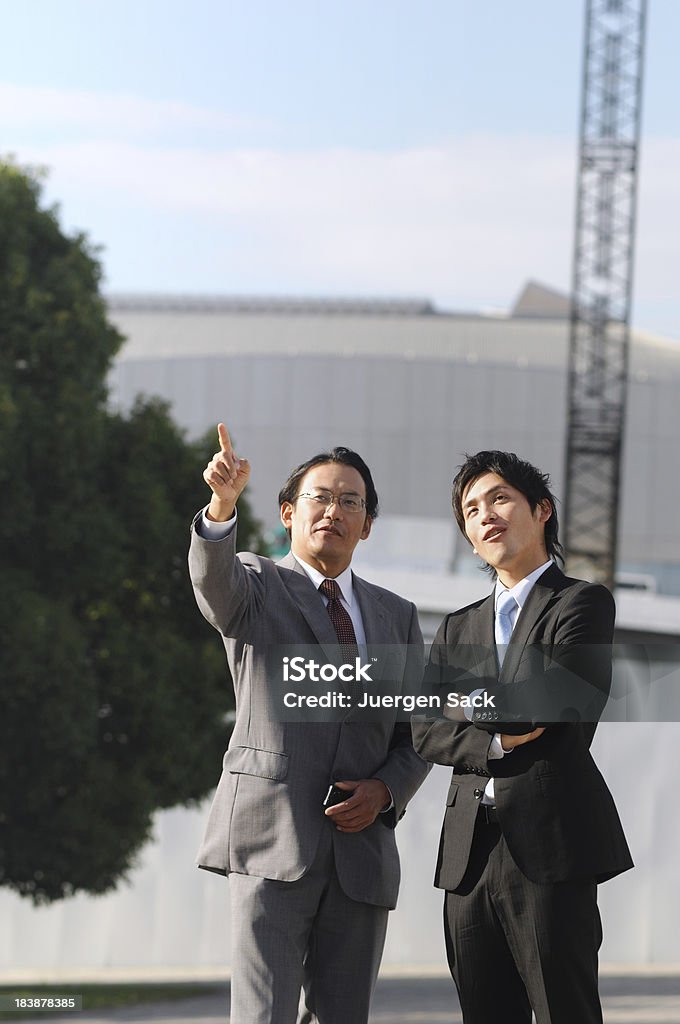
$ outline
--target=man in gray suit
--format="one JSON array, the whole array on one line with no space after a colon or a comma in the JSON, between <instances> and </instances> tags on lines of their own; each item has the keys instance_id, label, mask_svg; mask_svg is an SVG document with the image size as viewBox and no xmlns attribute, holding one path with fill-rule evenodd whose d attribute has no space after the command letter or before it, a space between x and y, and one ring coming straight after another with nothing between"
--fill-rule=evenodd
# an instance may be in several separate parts
<instances>
[{"instance_id":1,"label":"man in gray suit","mask_svg":"<svg viewBox=\"0 0 680 1024\"><path fill-rule=\"evenodd\" d=\"M412 687L422 668L422 640L414 604L354 576L349 565L357 543L368 536L377 511L377 497L369 469L357 454L343 447L314 457L293 472L279 494L281 520L291 537L291 553L280 563L249 553L236 553L236 503L250 476L249 463L235 454L225 425L218 425L220 447L203 474L212 492L209 506L194 519L189 560L196 599L205 618L221 633L236 693L236 720L199 856L199 866L229 875L232 913L232 1024L295 1024L300 1002L300 1020L322 1024L361 1024L368 1020L370 1001L383 949L388 910L395 906L399 881L399 864L393 829L427 772L426 764L413 750L408 725L385 720L361 721L348 714L337 721L287 721L272 712L276 686L271 669L271 651L292 644L316 645L318 653L333 645L358 652L371 645L390 645L404 684ZM341 791L339 804L324 808L323 802L331 784Z\"/></svg>"}]
</instances>

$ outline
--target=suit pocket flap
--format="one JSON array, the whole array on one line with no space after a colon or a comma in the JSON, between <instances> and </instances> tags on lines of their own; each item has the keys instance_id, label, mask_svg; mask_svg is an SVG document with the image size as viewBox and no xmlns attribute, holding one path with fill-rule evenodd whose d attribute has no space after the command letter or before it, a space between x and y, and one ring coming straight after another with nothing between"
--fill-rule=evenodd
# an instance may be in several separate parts
<instances>
[{"instance_id":1,"label":"suit pocket flap","mask_svg":"<svg viewBox=\"0 0 680 1024\"><path fill-rule=\"evenodd\" d=\"M446 800L446 806L453 806L455 802L459 785L457 782L451 782L448 792Z\"/></svg>"},{"instance_id":2,"label":"suit pocket flap","mask_svg":"<svg viewBox=\"0 0 680 1024\"><path fill-rule=\"evenodd\" d=\"M288 770L288 754L243 746L237 746L226 751L224 762L224 768L232 773L252 775L279 781L286 777Z\"/></svg>"}]
</instances>

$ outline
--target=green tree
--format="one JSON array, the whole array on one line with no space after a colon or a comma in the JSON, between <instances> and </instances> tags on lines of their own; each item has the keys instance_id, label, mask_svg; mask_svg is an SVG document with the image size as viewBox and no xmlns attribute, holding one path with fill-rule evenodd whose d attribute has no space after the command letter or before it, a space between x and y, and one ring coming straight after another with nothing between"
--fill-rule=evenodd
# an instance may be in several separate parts
<instances>
[{"instance_id":1,"label":"green tree","mask_svg":"<svg viewBox=\"0 0 680 1024\"><path fill-rule=\"evenodd\" d=\"M123 339L107 321L96 252L83 234L68 237L60 228L57 211L43 207L40 175L7 162L0 166L0 565L0 701L0 883L43 902L78 892L103 893L116 885L149 835L155 810L201 799L216 782L216 767L229 734L228 711L234 704L219 643L195 607L187 574L188 516L208 499L201 471L216 447L213 439L188 444L160 400L139 400L127 417L107 409L106 376ZM240 543L257 549L262 541L246 505L240 505Z\"/></svg>"}]
</instances>

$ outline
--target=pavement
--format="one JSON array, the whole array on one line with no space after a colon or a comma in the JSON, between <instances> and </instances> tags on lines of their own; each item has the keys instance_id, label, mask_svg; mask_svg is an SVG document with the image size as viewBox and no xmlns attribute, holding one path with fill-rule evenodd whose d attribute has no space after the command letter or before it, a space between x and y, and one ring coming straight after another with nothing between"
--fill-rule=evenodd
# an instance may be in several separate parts
<instances>
[{"instance_id":1,"label":"pavement","mask_svg":"<svg viewBox=\"0 0 680 1024\"><path fill-rule=\"evenodd\" d=\"M443 977L383 977L378 981L370 1020L372 1024L460 1024L462 1018L455 989L450 979ZM601 978L600 984L605 1024L680 1024L680 975L654 976L647 974L635 976L618 976ZM108 1011L84 1011L67 1015L44 1013L39 1017L21 1018L22 1024L55 1024L59 1021L75 1021L79 1024L113 1024L118 1021L133 1024L226 1024L228 1019L229 985L210 985L208 994L190 999ZM501 1007L499 1022L504 1018Z\"/></svg>"}]
</instances>

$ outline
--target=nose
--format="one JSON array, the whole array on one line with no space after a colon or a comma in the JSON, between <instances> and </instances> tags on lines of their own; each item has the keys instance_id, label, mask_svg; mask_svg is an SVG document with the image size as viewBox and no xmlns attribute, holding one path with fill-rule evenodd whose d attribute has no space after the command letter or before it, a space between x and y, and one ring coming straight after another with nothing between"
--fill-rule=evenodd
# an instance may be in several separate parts
<instances>
[{"instance_id":1,"label":"nose","mask_svg":"<svg viewBox=\"0 0 680 1024\"><path fill-rule=\"evenodd\" d=\"M338 518L337 513L341 512L341 507L339 504L339 499L332 495L330 500L324 511L324 517L328 516L331 518ZM336 512L336 516L331 516L330 513L331 508L334 508Z\"/></svg>"},{"instance_id":2,"label":"nose","mask_svg":"<svg viewBox=\"0 0 680 1024\"><path fill-rule=\"evenodd\" d=\"M487 523L495 520L496 514L493 505L490 503L484 503L481 508L481 523Z\"/></svg>"}]
</instances>

